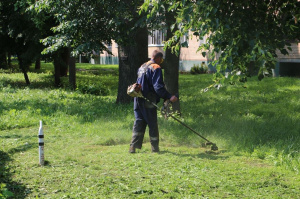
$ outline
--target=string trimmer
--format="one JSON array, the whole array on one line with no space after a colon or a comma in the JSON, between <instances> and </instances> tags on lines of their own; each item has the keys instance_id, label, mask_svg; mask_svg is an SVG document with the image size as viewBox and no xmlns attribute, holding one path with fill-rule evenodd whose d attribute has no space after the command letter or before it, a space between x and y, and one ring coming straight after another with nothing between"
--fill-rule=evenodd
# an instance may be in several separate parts
<instances>
[{"instance_id":1,"label":"string trimmer","mask_svg":"<svg viewBox=\"0 0 300 199\"><path fill-rule=\"evenodd\" d=\"M161 111L162 115L166 118L170 117L174 119L174 120L178 122L182 125L187 128L200 137L206 141L205 146L211 145L211 150L216 151L218 150L218 148L216 144L210 141L206 138L201 135L190 127L174 116L172 115L172 111L170 110L171 104L172 103L168 100L166 101L165 101L163 106L161 109ZM145 97L143 95L140 90L141 86L138 84L134 84L130 86L129 86L126 93L132 97L139 97L144 99L150 103L154 106L159 109L159 108L156 104Z\"/></svg>"}]
</instances>

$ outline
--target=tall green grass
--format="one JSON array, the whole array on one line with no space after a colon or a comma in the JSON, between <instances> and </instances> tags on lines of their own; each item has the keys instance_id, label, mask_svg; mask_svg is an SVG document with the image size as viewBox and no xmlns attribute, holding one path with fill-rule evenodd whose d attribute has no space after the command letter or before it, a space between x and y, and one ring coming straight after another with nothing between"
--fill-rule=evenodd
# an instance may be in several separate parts
<instances>
[{"instance_id":1,"label":"tall green grass","mask_svg":"<svg viewBox=\"0 0 300 199\"><path fill-rule=\"evenodd\" d=\"M263 159L266 158L272 159L278 163L287 165L294 170L299 170L300 128L300 78L294 78L285 77L275 78L266 78L259 82L256 78L249 79L247 83L243 85L227 86L221 87L220 90L214 90L204 93L200 89L209 84L210 76L206 75L196 76L183 75L180 83L182 96L181 101L182 109L183 113L188 113L193 115L187 115L189 119L189 123L205 135L212 136L220 142L224 148L238 152L246 152L251 155L255 154Z\"/></svg>"},{"instance_id":2,"label":"tall green grass","mask_svg":"<svg viewBox=\"0 0 300 199\"><path fill-rule=\"evenodd\" d=\"M300 82L299 78L282 77L278 78L266 78L259 82L256 78L250 78L247 83L220 87L220 90L213 90L206 92L201 91L213 82L210 74L200 75L180 74L180 95L182 120L198 132L217 144L220 149L232 151L237 154L244 153L264 159L268 159L278 165L282 165L299 172L300 158L299 154L300 142ZM7 73L3 70L0 74L0 121L0 130L5 131L36 126L39 120L43 120L46 125L64 133L79 133L85 135L94 135L100 139L95 139L96 144L111 145L129 143L133 120L132 104L122 105L115 103L118 84L118 66L107 66L84 64L77 64L77 82L88 86L101 84L108 88L109 92L104 96L83 93L79 91L68 90L66 77L63 81L65 86L59 89L54 88L53 66L48 63L44 63L41 70L37 71L33 69L29 73L29 77L32 83L29 87L26 86L21 73ZM172 119L165 120L160 118L159 125L162 143L169 146L201 146L203 140ZM146 137L146 142L150 138Z\"/></svg>"},{"instance_id":3,"label":"tall green grass","mask_svg":"<svg viewBox=\"0 0 300 199\"><path fill-rule=\"evenodd\" d=\"M149 136L145 136L144 148L133 155L127 152L131 137L132 126L134 120L132 103L123 105L115 103L118 85L118 66L107 66L84 64L77 65L77 76L78 84L94 88L107 88L109 92L105 95L84 93L79 88L74 91L67 88L68 77L62 78L64 85L60 88L54 88L53 64L43 63L41 70L31 69L28 75L32 85L26 86L23 74L0 70L0 198L85 198L297 198L299 194L299 180L300 158L299 152L300 112L300 80L296 78L267 78L262 81L252 78L246 84L226 86L203 93L202 89L213 83L211 75L197 75L181 74L179 78L182 121L219 146L218 153L213 153L202 147L203 140L171 118L166 120L160 116L159 123L161 142L161 154L150 154ZM40 119L44 123L46 167L38 167L37 133Z\"/></svg>"}]
</instances>

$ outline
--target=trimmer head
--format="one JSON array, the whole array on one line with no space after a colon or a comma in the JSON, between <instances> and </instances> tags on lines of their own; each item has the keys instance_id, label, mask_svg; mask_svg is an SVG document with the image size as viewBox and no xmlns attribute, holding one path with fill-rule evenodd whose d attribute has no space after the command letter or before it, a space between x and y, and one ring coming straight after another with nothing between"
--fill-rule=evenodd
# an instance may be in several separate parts
<instances>
[{"instance_id":1,"label":"trimmer head","mask_svg":"<svg viewBox=\"0 0 300 199\"><path fill-rule=\"evenodd\" d=\"M218 150L218 146L217 148L216 144L213 144L211 147L212 152L213 151L217 151Z\"/></svg>"},{"instance_id":2,"label":"trimmer head","mask_svg":"<svg viewBox=\"0 0 300 199\"><path fill-rule=\"evenodd\" d=\"M211 145L212 145L211 148L212 151L217 151L218 149L217 145L214 143L210 142L206 142L205 144L206 146Z\"/></svg>"}]
</instances>

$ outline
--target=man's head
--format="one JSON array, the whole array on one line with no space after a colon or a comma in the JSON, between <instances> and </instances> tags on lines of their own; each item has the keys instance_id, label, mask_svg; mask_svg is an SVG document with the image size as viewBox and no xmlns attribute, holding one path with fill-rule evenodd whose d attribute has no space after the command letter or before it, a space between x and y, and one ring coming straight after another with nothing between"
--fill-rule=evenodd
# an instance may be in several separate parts
<instances>
[{"instance_id":1,"label":"man's head","mask_svg":"<svg viewBox=\"0 0 300 199\"><path fill-rule=\"evenodd\" d=\"M154 50L152 54L152 59L153 59L155 63L160 65L163 61L163 56L162 52L158 51L159 50Z\"/></svg>"}]
</instances>

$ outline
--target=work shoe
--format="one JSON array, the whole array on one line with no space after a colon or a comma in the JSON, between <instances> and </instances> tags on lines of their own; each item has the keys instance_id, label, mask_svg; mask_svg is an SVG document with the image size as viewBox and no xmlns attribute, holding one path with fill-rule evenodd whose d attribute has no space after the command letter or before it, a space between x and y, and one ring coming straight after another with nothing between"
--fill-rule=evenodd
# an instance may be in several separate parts
<instances>
[{"instance_id":1,"label":"work shoe","mask_svg":"<svg viewBox=\"0 0 300 199\"><path fill-rule=\"evenodd\" d=\"M130 146L129 153L135 153L136 152L134 147L132 146Z\"/></svg>"},{"instance_id":2,"label":"work shoe","mask_svg":"<svg viewBox=\"0 0 300 199\"><path fill-rule=\"evenodd\" d=\"M152 152L154 153L158 153L159 151L159 147L155 147L151 146Z\"/></svg>"}]
</instances>

